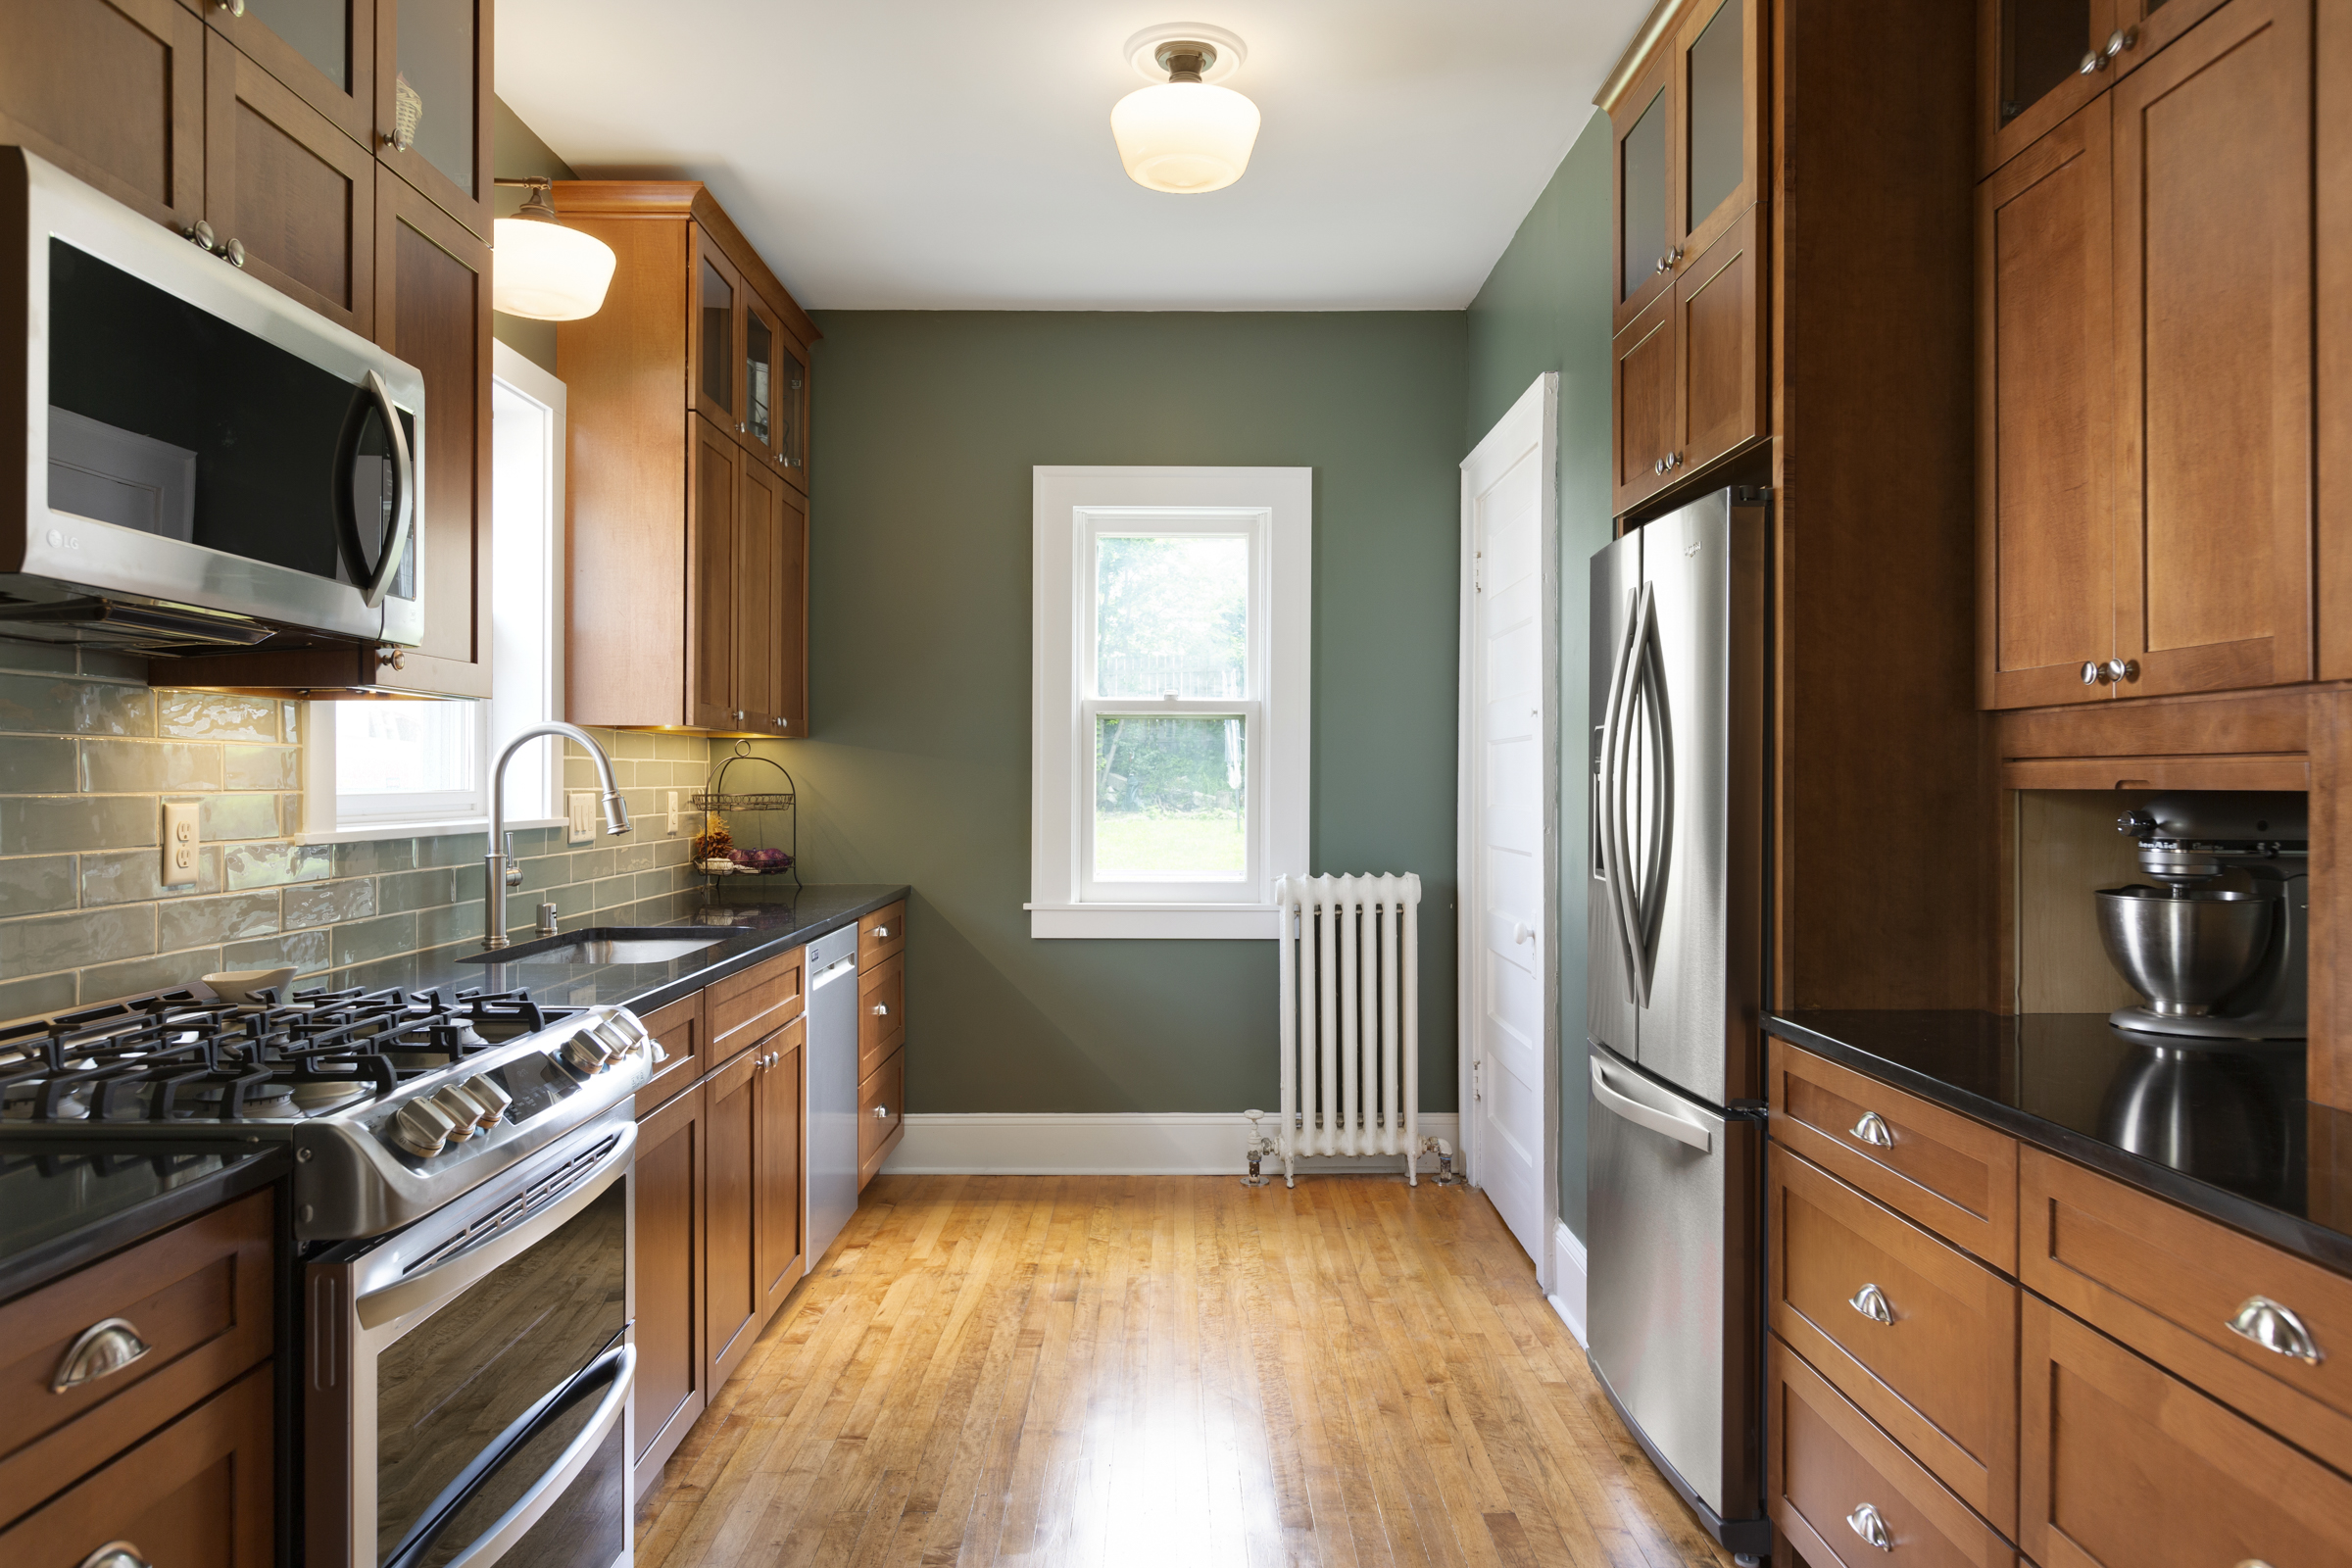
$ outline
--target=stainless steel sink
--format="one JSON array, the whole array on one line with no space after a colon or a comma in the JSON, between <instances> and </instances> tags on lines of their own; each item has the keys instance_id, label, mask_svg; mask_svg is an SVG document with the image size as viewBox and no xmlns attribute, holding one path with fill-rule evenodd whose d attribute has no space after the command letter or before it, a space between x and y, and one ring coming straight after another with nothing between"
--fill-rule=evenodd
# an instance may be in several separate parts
<instances>
[{"instance_id":1,"label":"stainless steel sink","mask_svg":"<svg viewBox=\"0 0 2352 1568\"><path fill-rule=\"evenodd\" d=\"M581 966L666 963L723 943L733 935L686 935L667 928L592 928L466 956L463 961L485 963Z\"/></svg>"}]
</instances>

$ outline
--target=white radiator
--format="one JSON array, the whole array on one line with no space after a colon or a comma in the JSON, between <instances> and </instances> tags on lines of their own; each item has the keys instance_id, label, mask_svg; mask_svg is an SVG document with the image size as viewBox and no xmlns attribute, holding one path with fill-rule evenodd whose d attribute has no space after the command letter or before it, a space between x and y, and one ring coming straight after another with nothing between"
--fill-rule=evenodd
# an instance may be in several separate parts
<instances>
[{"instance_id":1,"label":"white radiator","mask_svg":"<svg viewBox=\"0 0 2352 1568\"><path fill-rule=\"evenodd\" d=\"M1280 910L1281 1118L1273 1151L1283 1161L1286 1182L1295 1179L1295 1159L1310 1155L1399 1155L1412 1182L1419 1149L1418 1117L1417 875L1278 877L1275 897Z\"/></svg>"}]
</instances>

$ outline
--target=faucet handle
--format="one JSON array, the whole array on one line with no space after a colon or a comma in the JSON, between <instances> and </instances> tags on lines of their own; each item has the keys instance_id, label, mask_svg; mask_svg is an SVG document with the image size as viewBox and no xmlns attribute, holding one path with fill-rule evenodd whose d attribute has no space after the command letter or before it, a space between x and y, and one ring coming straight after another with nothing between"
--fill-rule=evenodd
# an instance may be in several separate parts
<instances>
[{"instance_id":1,"label":"faucet handle","mask_svg":"<svg viewBox=\"0 0 2352 1568\"><path fill-rule=\"evenodd\" d=\"M504 867L504 882L509 887L517 887L523 877L520 868L514 858L514 833L508 830L503 836L502 857Z\"/></svg>"}]
</instances>

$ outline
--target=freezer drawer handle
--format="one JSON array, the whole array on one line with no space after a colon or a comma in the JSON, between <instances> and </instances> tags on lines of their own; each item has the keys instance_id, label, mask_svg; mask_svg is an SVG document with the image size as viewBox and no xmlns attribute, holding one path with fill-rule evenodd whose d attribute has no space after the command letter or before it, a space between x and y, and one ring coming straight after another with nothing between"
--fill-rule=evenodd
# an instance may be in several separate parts
<instances>
[{"instance_id":1,"label":"freezer drawer handle","mask_svg":"<svg viewBox=\"0 0 2352 1568\"><path fill-rule=\"evenodd\" d=\"M1866 1544L1880 1550L1891 1552L1893 1545L1892 1538L1878 1510L1870 1502L1863 1502L1845 1518L1849 1526Z\"/></svg>"},{"instance_id":2,"label":"freezer drawer handle","mask_svg":"<svg viewBox=\"0 0 2352 1568\"><path fill-rule=\"evenodd\" d=\"M1710 1130L1665 1110L1658 1109L1622 1093L1608 1083L1600 1060L1594 1056L1590 1062L1592 1086L1595 1098L1602 1105L1621 1117L1689 1146L1702 1153L1711 1152L1712 1138Z\"/></svg>"},{"instance_id":3,"label":"freezer drawer handle","mask_svg":"<svg viewBox=\"0 0 2352 1568\"><path fill-rule=\"evenodd\" d=\"M1891 1326L1894 1320L1888 1301L1876 1283L1866 1283L1848 1302L1849 1306L1865 1317L1881 1325Z\"/></svg>"},{"instance_id":4,"label":"freezer drawer handle","mask_svg":"<svg viewBox=\"0 0 2352 1568\"><path fill-rule=\"evenodd\" d=\"M1887 1124L1877 1111L1865 1111L1858 1122L1850 1131L1850 1135L1863 1144L1879 1148L1892 1148L1895 1141Z\"/></svg>"}]
</instances>

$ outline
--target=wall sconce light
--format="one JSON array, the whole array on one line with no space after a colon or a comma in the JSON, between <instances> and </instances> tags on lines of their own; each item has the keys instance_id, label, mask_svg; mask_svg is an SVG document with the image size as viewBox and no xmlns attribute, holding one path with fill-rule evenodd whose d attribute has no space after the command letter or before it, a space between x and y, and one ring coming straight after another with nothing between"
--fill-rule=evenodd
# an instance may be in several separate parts
<instances>
[{"instance_id":1,"label":"wall sconce light","mask_svg":"<svg viewBox=\"0 0 2352 1568\"><path fill-rule=\"evenodd\" d=\"M1126 95L1111 110L1111 126L1125 172L1139 184L1163 192L1200 195L1235 183L1246 171L1260 124L1259 111L1250 99L1209 79L1229 74L1239 66L1243 52L1240 39L1219 29L1181 24L1145 30L1129 41L1129 59L1149 76L1166 73L1167 80Z\"/></svg>"},{"instance_id":2,"label":"wall sconce light","mask_svg":"<svg viewBox=\"0 0 2352 1568\"><path fill-rule=\"evenodd\" d=\"M494 225L493 307L498 312L536 319L568 320L593 316L601 307L617 263L613 251L599 238L563 226L550 198L552 182L544 176L496 179L496 185L529 188L530 194L516 216L497 220Z\"/></svg>"}]
</instances>

